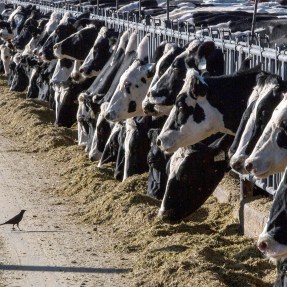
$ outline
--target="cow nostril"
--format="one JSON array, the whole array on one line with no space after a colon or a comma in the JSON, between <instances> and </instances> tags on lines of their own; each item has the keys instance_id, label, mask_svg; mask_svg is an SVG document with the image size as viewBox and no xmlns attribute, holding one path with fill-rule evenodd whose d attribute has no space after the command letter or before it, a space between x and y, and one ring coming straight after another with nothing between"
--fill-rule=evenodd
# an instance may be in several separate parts
<instances>
[{"instance_id":1,"label":"cow nostril","mask_svg":"<svg viewBox=\"0 0 287 287\"><path fill-rule=\"evenodd\" d=\"M264 241L260 242L258 245L258 249L262 252L266 252L266 251L268 248L268 244Z\"/></svg>"},{"instance_id":2,"label":"cow nostril","mask_svg":"<svg viewBox=\"0 0 287 287\"><path fill-rule=\"evenodd\" d=\"M161 146L161 140L159 139L158 138L156 142L157 146Z\"/></svg>"},{"instance_id":3,"label":"cow nostril","mask_svg":"<svg viewBox=\"0 0 287 287\"><path fill-rule=\"evenodd\" d=\"M39 53L40 58L43 54L42 52L39 52Z\"/></svg>"},{"instance_id":4,"label":"cow nostril","mask_svg":"<svg viewBox=\"0 0 287 287\"><path fill-rule=\"evenodd\" d=\"M251 172L253 168L253 164L250 162L245 165L245 169L249 172Z\"/></svg>"},{"instance_id":5,"label":"cow nostril","mask_svg":"<svg viewBox=\"0 0 287 287\"><path fill-rule=\"evenodd\" d=\"M240 161L236 161L232 163L231 166L234 170L239 171L240 171L242 167L242 163Z\"/></svg>"},{"instance_id":6,"label":"cow nostril","mask_svg":"<svg viewBox=\"0 0 287 287\"><path fill-rule=\"evenodd\" d=\"M53 46L54 51L56 48L57 50L59 45L57 44L56 44Z\"/></svg>"},{"instance_id":7,"label":"cow nostril","mask_svg":"<svg viewBox=\"0 0 287 287\"><path fill-rule=\"evenodd\" d=\"M82 69L81 67L79 70L80 73L83 73L84 71L83 67Z\"/></svg>"}]
</instances>

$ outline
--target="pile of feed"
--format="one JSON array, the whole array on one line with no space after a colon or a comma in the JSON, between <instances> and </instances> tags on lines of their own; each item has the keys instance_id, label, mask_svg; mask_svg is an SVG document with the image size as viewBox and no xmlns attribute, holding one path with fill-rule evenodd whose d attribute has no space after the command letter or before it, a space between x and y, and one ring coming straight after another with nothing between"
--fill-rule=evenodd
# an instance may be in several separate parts
<instances>
[{"instance_id":1,"label":"pile of feed","mask_svg":"<svg viewBox=\"0 0 287 287\"><path fill-rule=\"evenodd\" d=\"M227 204L219 204L213 196L187 221L179 224L169 225L162 222L156 216L161 203L146 196L147 182L147 174L132 176L122 183L113 179L113 165L107 165L100 169L93 163L88 160L83 148L76 145L76 128L71 129L54 127L53 123L54 119L53 113L43 103L36 101L26 101L23 94L10 92L3 76L0 80L0 127L9 136L21 143L23 149L30 152L36 152L38 156L60 170L63 184L55 190L48 190L72 203L74 207L74 215L81 220L106 229L114 240L114 248L123 253L130 253L134 254L133 270L128 275L131 279L131 286L160 287L195 286L239 286L271 286L275 279L275 267L257 251L253 240L245 238L241 233L239 225L233 217L234 207Z\"/></svg>"}]
</instances>

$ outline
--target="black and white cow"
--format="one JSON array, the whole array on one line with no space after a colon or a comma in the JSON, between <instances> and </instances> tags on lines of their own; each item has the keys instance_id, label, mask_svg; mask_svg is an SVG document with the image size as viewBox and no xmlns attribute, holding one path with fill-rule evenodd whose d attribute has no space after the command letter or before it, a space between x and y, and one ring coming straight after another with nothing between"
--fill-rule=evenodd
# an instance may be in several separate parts
<instances>
[{"instance_id":1,"label":"black and white cow","mask_svg":"<svg viewBox=\"0 0 287 287\"><path fill-rule=\"evenodd\" d=\"M140 43L137 49L137 54L136 59L120 77L119 82L115 91L112 97L109 102L106 113L106 119L113 121L120 121L129 118L137 116L143 115L141 104L144 97L150 85L153 73L151 72L153 65L151 64L147 64L148 60L148 53L149 37L145 36Z\"/></svg>"},{"instance_id":2,"label":"black and white cow","mask_svg":"<svg viewBox=\"0 0 287 287\"><path fill-rule=\"evenodd\" d=\"M77 31L75 27L72 24L68 23L64 23L66 24L61 24L57 26L57 27L48 38L42 47L39 52L39 57L44 61L50 61L56 58L53 52L53 46L57 43L68 37L73 34Z\"/></svg>"},{"instance_id":3,"label":"black and white cow","mask_svg":"<svg viewBox=\"0 0 287 287\"><path fill-rule=\"evenodd\" d=\"M287 222L286 218L287 210L287 174L286 169L285 171L275 195L269 215L268 221L263 231L260 235L258 240L257 245L260 251L264 253L268 258L277 259L287 258Z\"/></svg>"},{"instance_id":4,"label":"black and white cow","mask_svg":"<svg viewBox=\"0 0 287 287\"><path fill-rule=\"evenodd\" d=\"M200 143L192 147L182 148L178 149L171 158L171 159L168 165L169 174L166 188L159 213L159 215L164 221L173 222L182 220L189 216L199 208L205 202L215 189L225 174L229 169L226 153L233 140L233 137L229 135L225 135L210 145ZM218 161L214 159L221 153L223 154Z\"/></svg>"},{"instance_id":5,"label":"black and white cow","mask_svg":"<svg viewBox=\"0 0 287 287\"><path fill-rule=\"evenodd\" d=\"M257 142L252 152L249 157L245 161L245 169L250 173L255 176L259 178L264 178L275 173L282 172L284 171L287 164L287 147L286 143L287 137L287 96L285 92L283 99L278 105L273 112L272 116L265 128L261 136Z\"/></svg>"},{"instance_id":6,"label":"black and white cow","mask_svg":"<svg viewBox=\"0 0 287 287\"><path fill-rule=\"evenodd\" d=\"M79 60L84 61L93 45L100 29L104 25L100 20L97 25L89 26L75 33L58 43L53 46L55 56L59 59L65 59L63 58L74 60Z\"/></svg>"},{"instance_id":7,"label":"black and white cow","mask_svg":"<svg viewBox=\"0 0 287 287\"><path fill-rule=\"evenodd\" d=\"M256 78L259 72L257 67L254 69L233 75L214 77L203 77L199 75L199 72L193 69L189 69L187 73L184 85L176 100L176 102L158 138L158 144L165 152L174 152L178 147L183 147L197 143L215 133L220 132L234 135L239 125L243 113L246 108L248 100L253 88L256 84Z\"/></svg>"},{"instance_id":8,"label":"black and white cow","mask_svg":"<svg viewBox=\"0 0 287 287\"><path fill-rule=\"evenodd\" d=\"M167 43L163 42L159 47L160 49L163 44L164 49L162 57L157 61L154 62L156 63L154 75L149 89L154 86L154 85L166 71L170 66L175 58L176 57L184 51L185 50L174 43ZM154 108L158 106L156 106L149 103L149 97L147 96L146 95L142 102L142 108L145 114L148 115L154 115L152 114L160 115L161 113L159 110L155 111ZM148 96L150 93L150 89L147 93ZM166 115L165 111L161 112Z\"/></svg>"},{"instance_id":9,"label":"black and white cow","mask_svg":"<svg viewBox=\"0 0 287 287\"><path fill-rule=\"evenodd\" d=\"M109 29L105 27L102 27L98 34L97 38L94 44L86 58L80 68L79 71L84 77L88 78L98 76L99 73L103 68L112 54L113 50L116 46L116 41L120 33L114 31L113 29Z\"/></svg>"},{"instance_id":10,"label":"black and white cow","mask_svg":"<svg viewBox=\"0 0 287 287\"><path fill-rule=\"evenodd\" d=\"M149 167L148 185L147 194L152 197L161 200L163 197L165 190L168 177L166 170L166 166L170 157L168 154L166 154L157 146L156 141L157 137L159 134L161 129L149 129L148 135L151 145L149 152L147 156L147 160Z\"/></svg>"},{"instance_id":11,"label":"black and white cow","mask_svg":"<svg viewBox=\"0 0 287 287\"><path fill-rule=\"evenodd\" d=\"M250 114L246 123L245 128L243 132L240 137L241 138L238 146L234 155L231 157L230 164L232 168L241 173L247 173L244 166L245 160L250 154L262 133L265 127L269 121L272 115L273 110L279 103L283 97L283 92L286 91L286 84L282 80L280 76L263 73L257 80L257 84L254 90L259 95Z\"/></svg>"},{"instance_id":12,"label":"black and white cow","mask_svg":"<svg viewBox=\"0 0 287 287\"><path fill-rule=\"evenodd\" d=\"M105 116L108 105L108 102L104 102L100 107L100 112L97 118L96 128L95 131L89 151L89 158L91 161L95 161L100 159L105 148L105 146L108 140L113 127L113 124L105 119Z\"/></svg>"},{"instance_id":13,"label":"black and white cow","mask_svg":"<svg viewBox=\"0 0 287 287\"><path fill-rule=\"evenodd\" d=\"M151 87L147 96L143 103L143 109L152 115L157 115L157 112L149 112L149 110L156 111L165 108L166 114L168 114L172 107L178 94L182 88L184 79L186 75L187 67L194 68L202 72L212 76L222 75L224 71L224 61L222 51L217 50L213 42L206 42L202 43L198 40L193 40L182 54L176 57L171 65L155 84ZM147 104L148 108L145 108Z\"/></svg>"}]
</instances>

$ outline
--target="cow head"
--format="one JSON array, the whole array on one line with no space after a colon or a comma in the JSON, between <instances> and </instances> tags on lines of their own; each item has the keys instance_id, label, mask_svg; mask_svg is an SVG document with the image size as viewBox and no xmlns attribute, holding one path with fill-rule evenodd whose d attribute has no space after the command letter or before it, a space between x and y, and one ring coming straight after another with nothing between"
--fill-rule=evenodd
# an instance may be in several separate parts
<instances>
[{"instance_id":1,"label":"cow head","mask_svg":"<svg viewBox=\"0 0 287 287\"><path fill-rule=\"evenodd\" d=\"M277 259L283 258L287 258L287 202L287 174L286 169L275 195L274 201L273 201L269 216L268 221L263 231L260 235L258 240L257 245L260 251L264 253L268 258Z\"/></svg>"},{"instance_id":2,"label":"cow head","mask_svg":"<svg viewBox=\"0 0 287 287\"><path fill-rule=\"evenodd\" d=\"M108 60L112 53L114 45L118 36L118 33L111 29L107 29L106 27L102 27L95 41L94 45L91 49L88 55L80 68L80 73L85 77L93 77L97 76L104 66Z\"/></svg>"},{"instance_id":3,"label":"cow head","mask_svg":"<svg viewBox=\"0 0 287 287\"><path fill-rule=\"evenodd\" d=\"M208 87L203 77L200 76L198 72L193 69L189 69L187 74L184 85L176 100L176 102L159 136L157 142L161 149L167 152L173 152L180 147L182 147L194 144L219 131L219 127L223 125L222 115L213 107L207 102Z\"/></svg>"},{"instance_id":4,"label":"cow head","mask_svg":"<svg viewBox=\"0 0 287 287\"><path fill-rule=\"evenodd\" d=\"M254 89L254 92L258 93L258 97L251 112L250 112L246 122L244 130L240 136L240 141L237 148L235 153L232 157L230 161L231 167L241 173L249 173L244 169L245 161L251 153L254 147L271 117L274 109L279 103L282 99L283 95L282 93L283 89L286 89L280 77L275 75L270 75L262 73L260 77L257 81L257 85Z\"/></svg>"},{"instance_id":5,"label":"cow head","mask_svg":"<svg viewBox=\"0 0 287 287\"><path fill-rule=\"evenodd\" d=\"M287 95L285 94L283 99L275 109L270 120L266 126L261 136L255 146L250 156L246 159L245 164L245 169L250 173L259 178L264 178L275 173L279 172L283 172L287 164L287 144L286 146L287 138Z\"/></svg>"},{"instance_id":6,"label":"cow head","mask_svg":"<svg viewBox=\"0 0 287 287\"><path fill-rule=\"evenodd\" d=\"M150 83L152 79L152 75L153 64L146 64L139 60L135 60L131 66L128 69L121 77L118 85L109 104L106 114L106 119L113 121L118 121L137 116L144 115L141 104L145 95L149 87Z\"/></svg>"}]
</instances>

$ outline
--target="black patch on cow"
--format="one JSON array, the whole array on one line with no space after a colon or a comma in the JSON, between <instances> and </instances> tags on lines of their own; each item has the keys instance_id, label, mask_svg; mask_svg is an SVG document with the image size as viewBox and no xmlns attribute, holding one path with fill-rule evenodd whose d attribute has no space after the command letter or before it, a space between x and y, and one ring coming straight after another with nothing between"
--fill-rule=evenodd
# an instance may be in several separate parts
<instances>
[{"instance_id":1,"label":"black patch on cow","mask_svg":"<svg viewBox=\"0 0 287 287\"><path fill-rule=\"evenodd\" d=\"M195 122L198 123L202 122L205 118L205 114L203 109L197 104L196 103L193 113L193 117Z\"/></svg>"},{"instance_id":2,"label":"black patch on cow","mask_svg":"<svg viewBox=\"0 0 287 287\"><path fill-rule=\"evenodd\" d=\"M130 101L128 108L128 113L131 113L136 111L136 108L137 106L135 101Z\"/></svg>"},{"instance_id":3,"label":"black patch on cow","mask_svg":"<svg viewBox=\"0 0 287 287\"><path fill-rule=\"evenodd\" d=\"M248 99L256 83L256 77L260 71L252 69L243 73L228 76L208 77L204 78L208 88L207 93L207 99L211 106L215 107L223 116L224 126L228 129L235 133L238 127L243 113L246 108Z\"/></svg>"},{"instance_id":4,"label":"black patch on cow","mask_svg":"<svg viewBox=\"0 0 287 287\"><path fill-rule=\"evenodd\" d=\"M269 215L269 219L267 223L267 231L270 236L276 241L281 244L286 245L287 245L287 212L286 208L287 200L287 193L286 176L286 172L285 172L279 187L277 190Z\"/></svg>"},{"instance_id":5,"label":"black patch on cow","mask_svg":"<svg viewBox=\"0 0 287 287\"><path fill-rule=\"evenodd\" d=\"M286 120L282 121L282 122L280 126L280 130L276 137L276 141L279 147L282 148L287 149L287 121Z\"/></svg>"},{"instance_id":6,"label":"black patch on cow","mask_svg":"<svg viewBox=\"0 0 287 287\"><path fill-rule=\"evenodd\" d=\"M145 84L146 84L146 80L143 76L141 79L141 81Z\"/></svg>"}]
</instances>

